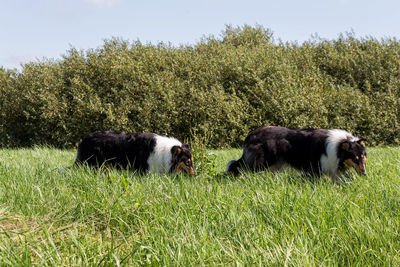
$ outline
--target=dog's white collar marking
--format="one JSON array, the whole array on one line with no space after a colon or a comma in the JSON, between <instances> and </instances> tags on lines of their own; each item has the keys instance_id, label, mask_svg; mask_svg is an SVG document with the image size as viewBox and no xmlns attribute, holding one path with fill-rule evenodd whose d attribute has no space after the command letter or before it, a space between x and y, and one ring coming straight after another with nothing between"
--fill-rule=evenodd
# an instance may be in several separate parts
<instances>
[{"instance_id":1,"label":"dog's white collar marking","mask_svg":"<svg viewBox=\"0 0 400 267\"><path fill-rule=\"evenodd\" d=\"M174 146L182 146L181 142L174 138L156 135L155 137L156 141L156 145L154 149L149 156L147 161L149 168L149 172L162 173L167 173L170 169L172 164L171 163L172 158L171 149Z\"/></svg>"},{"instance_id":2,"label":"dog's white collar marking","mask_svg":"<svg viewBox=\"0 0 400 267\"><path fill-rule=\"evenodd\" d=\"M336 177L338 168L339 160L337 156L338 150L338 145L341 141L346 140L351 141L349 142L354 142L359 140L359 138L355 137L346 131L338 129L328 130L328 137L326 141L326 154L321 155L320 162L321 172L330 174L332 177Z\"/></svg>"}]
</instances>

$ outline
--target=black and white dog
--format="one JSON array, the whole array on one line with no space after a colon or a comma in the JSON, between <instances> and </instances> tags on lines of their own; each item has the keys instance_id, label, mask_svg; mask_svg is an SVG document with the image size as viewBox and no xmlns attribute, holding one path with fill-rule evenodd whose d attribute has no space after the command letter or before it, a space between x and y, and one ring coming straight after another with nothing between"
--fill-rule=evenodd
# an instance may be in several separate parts
<instances>
[{"instance_id":1,"label":"black and white dog","mask_svg":"<svg viewBox=\"0 0 400 267\"><path fill-rule=\"evenodd\" d=\"M177 139L158 135L153 133L124 133L109 131L102 131L89 134L84 137L78 148L75 164L85 164L93 167L97 167L103 164L119 168L136 170L142 172L146 171L158 173L176 173L182 171L194 175L196 174L193 164L191 152L188 144L183 144Z\"/></svg>"},{"instance_id":2,"label":"black and white dog","mask_svg":"<svg viewBox=\"0 0 400 267\"><path fill-rule=\"evenodd\" d=\"M340 172L353 167L360 175L366 174L365 165L367 157L365 146L365 140L354 136L346 131L337 129L328 130L322 129L291 129L282 127L270 126L265 126L257 129L249 133L244 142L243 156L238 160L231 160L228 164L226 172L237 175L240 170L260 170L267 169L271 171L277 171L285 164L307 172L313 172L319 174L323 173L330 174L333 180L337 180Z\"/></svg>"}]
</instances>

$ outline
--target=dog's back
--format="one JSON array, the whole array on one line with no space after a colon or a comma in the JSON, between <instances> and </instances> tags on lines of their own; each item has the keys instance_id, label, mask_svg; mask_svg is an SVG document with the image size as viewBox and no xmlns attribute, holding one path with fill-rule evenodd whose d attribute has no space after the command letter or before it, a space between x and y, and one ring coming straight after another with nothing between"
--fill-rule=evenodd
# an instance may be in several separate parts
<instances>
[{"instance_id":1,"label":"dog's back","mask_svg":"<svg viewBox=\"0 0 400 267\"><path fill-rule=\"evenodd\" d=\"M111 131L102 131L89 134L84 137L78 148L76 162L78 164L84 163L90 166L100 166L105 164L120 168L125 168L132 167L138 170L147 170L148 168L147 159L155 147L156 143L154 138L155 134L149 133L123 133Z\"/></svg>"}]
</instances>

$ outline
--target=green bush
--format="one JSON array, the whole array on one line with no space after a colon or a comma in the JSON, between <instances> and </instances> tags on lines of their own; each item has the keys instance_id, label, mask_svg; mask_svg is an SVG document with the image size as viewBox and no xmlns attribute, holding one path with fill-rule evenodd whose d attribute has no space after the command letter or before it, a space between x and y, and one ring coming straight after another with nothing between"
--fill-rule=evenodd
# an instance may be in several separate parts
<instances>
[{"instance_id":1,"label":"green bush","mask_svg":"<svg viewBox=\"0 0 400 267\"><path fill-rule=\"evenodd\" d=\"M207 147L239 146L250 130L265 124L295 127L342 128L368 139L369 144L400 144L400 42L394 39L356 38L352 35L341 36L335 40L314 39L300 45L274 41L271 32L260 26L227 27L220 37L210 36L191 46L174 47L163 43L154 45L115 39L107 40L100 48L83 51L71 48L60 60L25 64L20 72L0 69L0 141L2 146L26 146L45 144L61 147L75 146L86 133L106 129L141 132L148 131L174 136L183 140L192 140L196 137L206 141Z\"/></svg>"}]
</instances>

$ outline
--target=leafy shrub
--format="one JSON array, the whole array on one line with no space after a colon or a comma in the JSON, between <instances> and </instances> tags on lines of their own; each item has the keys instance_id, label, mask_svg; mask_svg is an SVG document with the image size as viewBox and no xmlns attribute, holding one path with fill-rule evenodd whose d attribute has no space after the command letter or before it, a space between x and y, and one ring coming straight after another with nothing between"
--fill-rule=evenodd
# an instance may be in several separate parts
<instances>
[{"instance_id":1,"label":"leafy shrub","mask_svg":"<svg viewBox=\"0 0 400 267\"><path fill-rule=\"evenodd\" d=\"M141 132L148 131L174 136L183 140L189 140L196 136L202 137L207 147L240 146L243 139L251 129L267 124L292 127L342 128L368 139L369 144L400 144L400 43L394 39L377 40L372 38L356 38L352 35L341 36L336 40L326 40L314 39L302 44L279 43L274 41L271 32L260 26L227 27L220 37L209 36L192 46L173 47L162 43L154 45L115 39L107 40L100 48L83 51L69 49L61 60L26 64L19 73L0 68L0 141L2 146L29 146L39 144L47 144L59 147L75 146L86 133L106 129Z\"/></svg>"}]
</instances>

